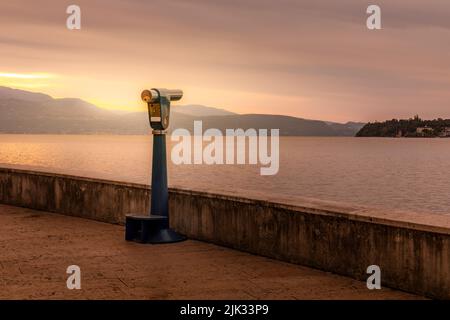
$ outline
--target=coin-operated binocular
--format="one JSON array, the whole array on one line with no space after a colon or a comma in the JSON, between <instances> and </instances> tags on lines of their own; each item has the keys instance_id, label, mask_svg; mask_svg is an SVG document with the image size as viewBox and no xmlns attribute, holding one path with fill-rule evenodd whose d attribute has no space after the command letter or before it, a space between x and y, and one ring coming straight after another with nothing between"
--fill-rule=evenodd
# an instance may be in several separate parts
<instances>
[{"instance_id":1,"label":"coin-operated binocular","mask_svg":"<svg viewBox=\"0 0 450 320\"><path fill-rule=\"evenodd\" d=\"M153 130L153 152L152 173L151 196L151 206L149 215L138 215L132 214L126 216L126 240L144 243L167 243L181 241L187 239L170 228L169 223L168 192L167 171L166 146L166 131L169 125L170 115L170 105L171 101L177 101L181 99L183 95L182 90L154 89L150 90L144 90L141 95L142 100L147 103L149 116L150 125Z\"/></svg>"},{"instance_id":2,"label":"coin-operated binocular","mask_svg":"<svg viewBox=\"0 0 450 320\"><path fill-rule=\"evenodd\" d=\"M180 90L156 89L152 89L150 90L144 90L141 95L142 100L148 104L148 110L149 114L150 126L155 130L165 130L169 127L170 113L170 101L177 101L181 99L184 93Z\"/></svg>"}]
</instances>

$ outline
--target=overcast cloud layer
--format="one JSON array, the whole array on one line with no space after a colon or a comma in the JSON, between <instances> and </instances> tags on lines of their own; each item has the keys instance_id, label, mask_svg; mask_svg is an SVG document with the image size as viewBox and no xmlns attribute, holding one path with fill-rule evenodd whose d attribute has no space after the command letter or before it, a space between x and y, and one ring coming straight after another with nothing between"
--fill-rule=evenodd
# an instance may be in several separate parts
<instances>
[{"instance_id":1,"label":"overcast cloud layer","mask_svg":"<svg viewBox=\"0 0 450 320\"><path fill-rule=\"evenodd\" d=\"M58 96L80 97L105 107L133 109L143 105L138 100L141 89L151 86L179 87L186 91L185 103L197 103L220 107L241 113L278 113L308 118L342 121L352 120L363 121L381 120L420 114L423 118L450 117L450 2L442 0L422 1L415 0L375 1L342 0L338 1L240 0L81 0L74 1L46 0L17 1L0 3L0 73L45 73L50 77L42 79L17 79L0 75L0 84L43 92ZM70 31L65 28L66 9L69 4L78 4L82 10L82 31ZM366 28L366 9L369 4L378 4L382 9L382 30L372 32Z\"/></svg>"}]
</instances>

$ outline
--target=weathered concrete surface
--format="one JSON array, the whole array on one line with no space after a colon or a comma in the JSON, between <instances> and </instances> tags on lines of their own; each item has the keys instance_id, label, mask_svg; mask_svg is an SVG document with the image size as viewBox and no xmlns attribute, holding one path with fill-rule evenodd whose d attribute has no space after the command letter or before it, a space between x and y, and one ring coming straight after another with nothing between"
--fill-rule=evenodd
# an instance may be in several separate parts
<instances>
[{"instance_id":1,"label":"weathered concrete surface","mask_svg":"<svg viewBox=\"0 0 450 320\"><path fill-rule=\"evenodd\" d=\"M300 199L296 204L280 203L172 189L170 195L171 226L193 239L202 240L273 258L333 272L362 280L367 279L366 268L370 265L378 265L382 269L382 285L436 298L450 299L450 216L444 216L403 212L387 212ZM0 169L0 203L8 204L93 219L106 222L122 223L126 213L148 213L150 190L148 186L10 169Z\"/></svg>"},{"instance_id":2,"label":"weathered concrete surface","mask_svg":"<svg viewBox=\"0 0 450 320\"><path fill-rule=\"evenodd\" d=\"M320 271L249 254L202 242L190 241L169 245L142 245L123 241L124 228L121 226L27 209L0 205L0 299L416 299L420 297L385 288L372 291L366 288L365 283ZM66 286L66 267L74 264L81 268L81 290L68 290Z\"/></svg>"}]
</instances>

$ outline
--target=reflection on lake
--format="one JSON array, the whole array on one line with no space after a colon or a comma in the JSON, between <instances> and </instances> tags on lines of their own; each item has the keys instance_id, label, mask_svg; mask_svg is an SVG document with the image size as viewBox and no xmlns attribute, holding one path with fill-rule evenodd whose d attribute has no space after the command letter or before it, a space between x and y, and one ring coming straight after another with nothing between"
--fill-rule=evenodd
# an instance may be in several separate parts
<instances>
[{"instance_id":1,"label":"reflection on lake","mask_svg":"<svg viewBox=\"0 0 450 320\"><path fill-rule=\"evenodd\" d=\"M267 197L271 199L288 199L294 202L296 198L305 197L359 204L367 206L444 214L450 214L450 139L415 139L280 137L280 169L276 176L260 176L260 165L173 165L169 158L169 186L244 196ZM0 165L108 179L150 184L151 136L98 136L32 135L0 135Z\"/></svg>"}]
</instances>

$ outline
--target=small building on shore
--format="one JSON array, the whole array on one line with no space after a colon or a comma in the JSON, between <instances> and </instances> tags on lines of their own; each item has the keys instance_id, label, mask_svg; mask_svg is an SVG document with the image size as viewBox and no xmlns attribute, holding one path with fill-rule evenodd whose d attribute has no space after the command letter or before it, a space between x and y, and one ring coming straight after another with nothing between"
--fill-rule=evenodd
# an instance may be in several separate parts
<instances>
[{"instance_id":1,"label":"small building on shore","mask_svg":"<svg viewBox=\"0 0 450 320\"><path fill-rule=\"evenodd\" d=\"M450 137L450 127L446 127L440 132L439 136L442 137Z\"/></svg>"},{"instance_id":2,"label":"small building on shore","mask_svg":"<svg viewBox=\"0 0 450 320\"><path fill-rule=\"evenodd\" d=\"M434 131L434 129L428 126L423 126L425 127L418 127L416 130L417 137L418 136L424 136L432 134Z\"/></svg>"}]
</instances>

